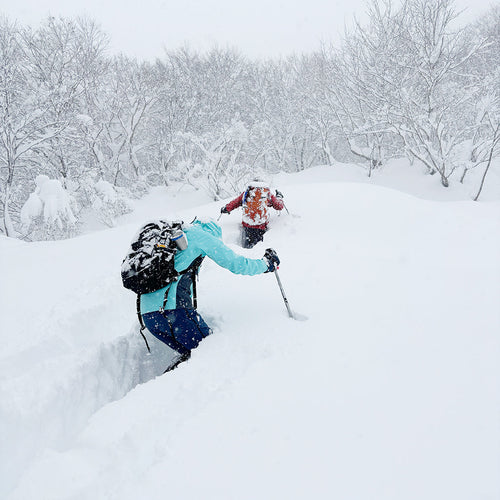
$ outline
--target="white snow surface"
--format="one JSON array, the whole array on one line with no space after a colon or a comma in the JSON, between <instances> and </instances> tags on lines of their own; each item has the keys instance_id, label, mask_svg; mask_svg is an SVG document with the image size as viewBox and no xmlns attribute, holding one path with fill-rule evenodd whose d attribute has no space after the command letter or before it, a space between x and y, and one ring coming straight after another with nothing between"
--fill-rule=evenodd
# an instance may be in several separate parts
<instances>
[{"instance_id":1,"label":"white snow surface","mask_svg":"<svg viewBox=\"0 0 500 500\"><path fill-rule=\"evenodd\" d=\"M289 319L275 276L239 277L205 259L199 279L199 312L215 330L176 371L162 375L172 355L168 348L148 334L151 355L138 332L134 295L121 287L120 264L133 235L144 220L160 217L191 220L194 215L217 218L223 202L207 203L206 195L186 189L156 189L115 227L64 241L29 243L1 237L0 334L0 498L11 500L181 499L186 500L324 499L361 500L497 500L500 496L500 198L474 203L457 187L433 189L435 178L394 174L354 183L341 167L319 167L295 175L277 175L272 181L284 194L288 212L273 212L266 240L249 251L237 246L241 210L220 217L224 241L241 254L260 258L267 247L275 248L281 259L280 276L291 307L303 321Z\"/></svg>"}]
</instances>

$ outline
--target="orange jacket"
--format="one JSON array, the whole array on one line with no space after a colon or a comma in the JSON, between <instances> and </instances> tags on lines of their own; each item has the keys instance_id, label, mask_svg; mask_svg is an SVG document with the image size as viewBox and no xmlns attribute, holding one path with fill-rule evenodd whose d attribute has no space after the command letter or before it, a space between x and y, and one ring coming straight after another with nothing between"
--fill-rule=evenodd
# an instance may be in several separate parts
<instances>
[{"instance_id":1,"label":"orange jacket","mask_svg":"<svg viewBox=\"0 0 500 500\"><path fill-rule=\"evenodd\" d=\"M227 204L225 208L229 212L243 205L243 218L242 223L244 226L266 230L270 219L269 208L271 207L279 211L284 208L284 203L282 199L277 197L270 192L268 188L255 188L249 189L242 193L236 198Z\"/></svg>"}]
</instances>

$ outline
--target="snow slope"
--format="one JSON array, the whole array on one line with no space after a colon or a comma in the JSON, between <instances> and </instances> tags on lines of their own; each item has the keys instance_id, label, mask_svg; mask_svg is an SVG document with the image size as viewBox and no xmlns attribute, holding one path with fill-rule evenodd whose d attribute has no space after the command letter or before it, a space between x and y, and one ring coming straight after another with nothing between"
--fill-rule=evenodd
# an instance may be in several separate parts
<instances>
[{"instance_id":1,"label":"snow slope","mask_svg":"<svg viewBox=\"0 0 500 500\"><path fill-rule=\"evenodd\" d=\"M210 203L197 193L166 199L158 189L117 227L64 241L29 244L0 237L1 280L0 312L2 347L0 358L0 497L15 500L178 498L183 499L384 499L496 499L500 497L500 257L500 202L432 201L369 183L338 182L332 169L320 168L294 175L275 177L291 213L275 214L264 242L249 251L237 246L240 212L221 218L225 241L237 252L259 258L268 246L276 248L282 260L280 275L292 308L309 319L300 322L289 319L274 276L236 277L207 259L202 268L199 286L199 311L216 330L179 369L160 377L171 356L167 348L149 336L152 354L148 355L137 327L134 296L121 287L119 266L130 239L144 219L166 214L165 204L174 216L189 220L195 215L218 217L221 203Z\"/></svg>"}]
</instances>

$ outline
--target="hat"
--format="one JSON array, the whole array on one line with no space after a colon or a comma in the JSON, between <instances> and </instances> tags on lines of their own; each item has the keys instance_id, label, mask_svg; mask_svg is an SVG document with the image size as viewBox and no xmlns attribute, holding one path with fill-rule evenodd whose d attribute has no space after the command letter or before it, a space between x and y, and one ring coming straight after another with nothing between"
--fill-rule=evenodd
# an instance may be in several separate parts
<instances>
[{"instance_id":1,"label":"hat","mask_svg":"<svg viewBox=\"0 0 500 500\"><path fill-rule=\"evenodd\" d=\"M269 187L268 183L263 180L259 178L254 178L248 185L249 188L267 188Z\"/></svg>"}]
</instances>

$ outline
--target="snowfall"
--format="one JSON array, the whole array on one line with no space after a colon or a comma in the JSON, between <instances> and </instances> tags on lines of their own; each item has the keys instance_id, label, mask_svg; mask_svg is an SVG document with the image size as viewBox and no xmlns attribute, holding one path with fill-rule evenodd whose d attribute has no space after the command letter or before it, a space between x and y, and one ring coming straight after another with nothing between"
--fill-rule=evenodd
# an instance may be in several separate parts
<instances>
[{"instance_id":1,"label":"snowfall","mask_svg":"<svg viewBox=\"0 0 500 500\"><path fill-rule=\"evenodd\" d=\"M396 162L369 179L364 171L352 165L317 167L295 174L280 174L267 179L284 194L287 211L274 212L265 241L250 250L239 247L240 209L220 218L224 241L237 253L260 259L267 247L274 247L281 259L279 276L295 319L290 319L274 273L251 277L234 275L205 258L198 285L199 311L214 331L178 369L163 375L173 352L146 332L151 354L139 334L134 295L121 286L120 265L133 235L146 220L161 217L191 221L193 216L219 218L221 206L232 198L213 203L207 195L183 185L155 188L112 228L103 228L89 221L84 235L63 241L29 243L0 236L0 498L11 500L98 500L102 499L259 500L329 499L356 500L496 500L500 499L500 175L493 168L480 202L471 202L472 187L454 183L445 190L436 178Z\"/></svg>"}]
</instances>

